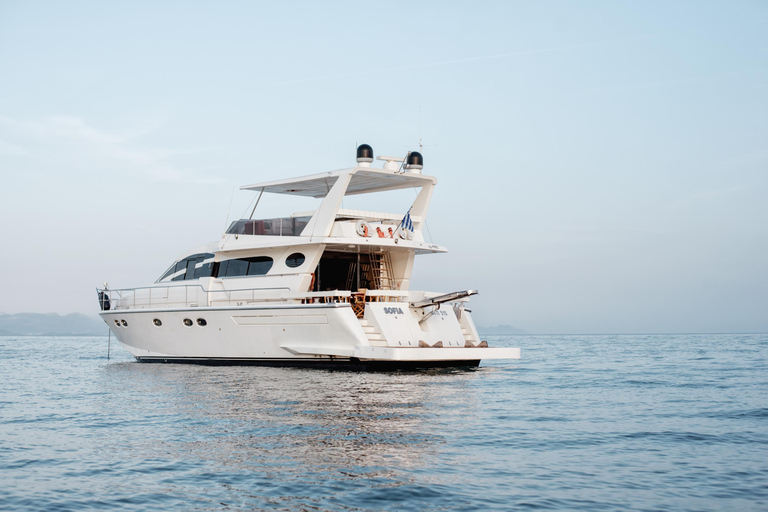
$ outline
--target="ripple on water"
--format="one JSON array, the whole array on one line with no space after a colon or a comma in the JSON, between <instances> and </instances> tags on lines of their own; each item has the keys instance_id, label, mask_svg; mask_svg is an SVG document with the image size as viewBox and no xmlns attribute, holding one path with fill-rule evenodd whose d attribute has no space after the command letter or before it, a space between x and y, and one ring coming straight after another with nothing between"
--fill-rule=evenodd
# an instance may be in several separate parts
<instances>
[{"instance_id":1,"label":"ripple on water","mask_svg":"<svg viewBox=\"0 0 768 512\"><path fill-rule=\"evenodd\" d=\"M768 335L655 336L542 336L494 337L492 344L523 347L524 360L516 362L490 362L472 371L400 372L373 374L293 369L140 364L118 351L110 362L103 359L105 340L98 338L0 338L0 373L9 377L0 392L0 509L17 510L622 510L768 510L767 410L765 406Z\"/></svg>"}]
</instances>

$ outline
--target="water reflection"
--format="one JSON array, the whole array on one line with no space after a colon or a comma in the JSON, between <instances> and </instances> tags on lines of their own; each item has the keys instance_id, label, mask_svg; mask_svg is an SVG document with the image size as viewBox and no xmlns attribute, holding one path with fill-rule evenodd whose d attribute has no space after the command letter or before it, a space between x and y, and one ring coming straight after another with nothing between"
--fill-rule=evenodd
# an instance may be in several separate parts
<instances>
[{"instance_id":1,"label":"water reflection","mask_svg":"<svg viewBox=\"0 0 768 512\"><path fill-rule=\"evenodd\" d=\"M197 460L215 464L219 471L258 471L285 479L293 475L304 480L312 473L336 473L335 478L394 478L393 466L398 473L428 464L437 447L445 442L446 431L460 423L463 415L471 415L475 401L472 383L482 370L411 373L350 373L286 368L212 367L120 363L105 366L103 378L116 399L106 404L110 415L124 417L134 425L124 432L127 437L110 449L116 457L157 457L161 452L167 460Z\"/></svg>"}]
</instances>

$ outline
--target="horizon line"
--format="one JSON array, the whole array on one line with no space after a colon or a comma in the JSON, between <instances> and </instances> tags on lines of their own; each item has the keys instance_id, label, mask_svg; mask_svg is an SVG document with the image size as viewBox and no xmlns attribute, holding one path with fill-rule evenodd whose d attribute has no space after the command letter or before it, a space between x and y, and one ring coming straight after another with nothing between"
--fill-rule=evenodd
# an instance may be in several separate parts
<instances>
[{"instance_id":1,"label":"horizon line","mask_svg":"<svg viewBox=\"0 0 768 512\"><path fill-rule=\"evenodd\" d=\"M721 331L719 332L640 332L610 333L535 333L531 332L519 333L496 333L486 332L485 335L501 335L510 336L517 335L521 336L534 335L561 336L599 336L622 335L697 335L728 334L768 334L768 331L755 331L729 332ZM478 328L479 333L482 330Z\"/></svg>"}]
</instances>

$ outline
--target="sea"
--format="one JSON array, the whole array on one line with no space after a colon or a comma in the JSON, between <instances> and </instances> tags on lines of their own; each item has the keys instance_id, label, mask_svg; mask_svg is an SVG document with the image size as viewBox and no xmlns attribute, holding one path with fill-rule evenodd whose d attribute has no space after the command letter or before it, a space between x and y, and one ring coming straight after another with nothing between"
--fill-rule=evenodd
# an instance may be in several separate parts
<instances>
[{"instance_id":1,"label":"sea","mask_svg":"<svg viewBox=\"0 0 768 512\"><path fill-rule=\"evenodd\" d=\"M199 511L281 510L292 511L466 510L693 511L768 511L768 334L660 334L656 335L539 335L487 336L490 346L521 346L522 360L483 362L477 369L372 373L287 368L229 367L137 363L113 339L108 358L108 337L0 337L0 511L158 510Z\"/></svg>"}]
</instances>

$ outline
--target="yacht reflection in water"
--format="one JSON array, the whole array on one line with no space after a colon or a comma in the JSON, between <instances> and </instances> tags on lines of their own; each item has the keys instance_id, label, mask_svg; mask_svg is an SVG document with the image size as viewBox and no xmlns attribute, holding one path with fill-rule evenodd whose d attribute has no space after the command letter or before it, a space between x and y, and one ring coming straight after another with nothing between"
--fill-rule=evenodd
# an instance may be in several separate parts
<instances>
[{"instance_id":1,"label":"yacht reflection in water","mask_svg":"<svg viewBox=\"0 0 768 512\"><path fill-rule=\"evenodd\" d=\"M138 365L126 363L112 366L116 374L109 377L114 386L128 383L172 419L182 440L162 448L171 458L189 459L190 455L223 467L218 470L259 470L285 478L288 473L341 472L348 478L383 476L390 472L386 467L405 468L424 465L436 446L444 442L446 429L472 415L475 373L485 370L433 370L428 372L395 374L327 372L285 368L210 367ZM133 450L145 448L157 454L157 445L129 447Z\"/></svg>"}]
</instances>

